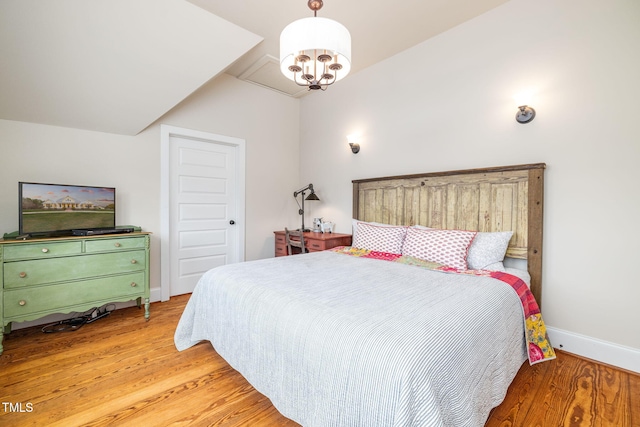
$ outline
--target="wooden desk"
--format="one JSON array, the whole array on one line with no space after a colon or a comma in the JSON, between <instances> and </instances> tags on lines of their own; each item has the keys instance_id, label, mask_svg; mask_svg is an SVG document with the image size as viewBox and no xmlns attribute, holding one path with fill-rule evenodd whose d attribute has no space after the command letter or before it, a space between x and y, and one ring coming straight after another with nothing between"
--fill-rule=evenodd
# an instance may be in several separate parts
<instances>
[{"instance_id":1,"label":"wooden desk","mask_svg":"<svg viewBox=\"0 0 640 427\"><path fill-rule=\"evenodd\" d=\"M352 237L350 234L330 233L303 232L306 247L308 248L309 252L316 252L325 250L340 246L350 246L352 242ZM289 255L287 249L285 238L285 230L275 231L275 257Z\"/></svg>"}]
</instances>

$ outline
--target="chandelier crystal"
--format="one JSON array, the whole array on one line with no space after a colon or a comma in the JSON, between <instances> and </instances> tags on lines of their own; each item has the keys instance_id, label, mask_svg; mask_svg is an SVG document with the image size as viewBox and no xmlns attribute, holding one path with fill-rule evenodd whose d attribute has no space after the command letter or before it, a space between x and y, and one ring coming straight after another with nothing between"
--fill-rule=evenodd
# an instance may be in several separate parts
<instances>
[{"instance_id":1,"label":"chandelier crystal","mask_svg":"<svg viewBox=\"0 0 640 427\"><path fill-rule=\"evenodd\" d=\"M351 66L351 37L349 32L342 24L329 19L317 17L317 12L323 5L322 0L308 0L308 7L314 11L314 17L297 20L288 25L282 32L280 38L280 65L282 73L288 78L300 86L304 86L311 90L325 90L330 85L343 78L349 73Z\"/></svg>"}]
</instances>

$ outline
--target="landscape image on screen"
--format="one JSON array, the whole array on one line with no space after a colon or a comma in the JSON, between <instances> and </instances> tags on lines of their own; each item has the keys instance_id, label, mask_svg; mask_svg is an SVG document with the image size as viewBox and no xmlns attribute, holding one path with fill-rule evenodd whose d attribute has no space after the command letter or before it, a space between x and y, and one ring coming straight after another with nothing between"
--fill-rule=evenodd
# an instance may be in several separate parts
<instances>
[{"instance_id":1,"label":"landscape image on screen","mask_svg":"<svg viewBox=\"0 0 640 427\"><path fill-rule=\"evenodd\" d=\"M53 231L90 228L115 227L115 188L110 188L79 186L23 183L21 192L21 211L22 231L28 233L49 232Z\"/></svg>"}]
</instances>

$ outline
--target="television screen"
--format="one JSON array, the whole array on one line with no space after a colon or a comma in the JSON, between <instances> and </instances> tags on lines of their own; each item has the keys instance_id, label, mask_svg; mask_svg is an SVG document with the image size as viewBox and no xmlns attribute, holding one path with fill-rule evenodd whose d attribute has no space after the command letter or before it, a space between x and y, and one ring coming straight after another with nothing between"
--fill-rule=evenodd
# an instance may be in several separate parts
<instances>
[{"instance_id":1,"label":"television screen","mask_svg":"<svg viewBox=\"0 0 640 427\"><path fill-rule=\"evenodd\" d=\"M58 235L71 234L73 229L90 229L115 227L115 188L21 182L19 182L19 233L33 235Z\"/></svg>"}]
</instances>

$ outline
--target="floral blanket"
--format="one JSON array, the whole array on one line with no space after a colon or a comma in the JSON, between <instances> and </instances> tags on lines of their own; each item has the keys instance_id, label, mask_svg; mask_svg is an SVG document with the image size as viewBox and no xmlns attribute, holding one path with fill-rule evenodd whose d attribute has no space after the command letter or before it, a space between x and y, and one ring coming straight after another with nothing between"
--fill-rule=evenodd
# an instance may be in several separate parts
<instances>
[{"instance_id":1,"label":"floral blanket","mask_svg":"<svg viewBox=\"0 0 640 427\"><path fill-rule=\"evenodd\" d=\"M359 257L376 259L396 262L442 272L457 274L464 274L491 277L507 284L516 292L521 302L525 324L525 338L527 345L528 358L530 365L549 360L555 359L555 352L550 343L542 316L538 305L533 295L524 281L516 276L504 272L483 270L460 270L440 264L412 257L395 254L360 249L347 246L332 248L333 252Z\"/></svg>"}]
</instances>

